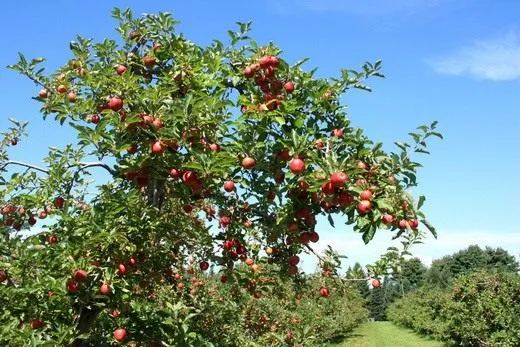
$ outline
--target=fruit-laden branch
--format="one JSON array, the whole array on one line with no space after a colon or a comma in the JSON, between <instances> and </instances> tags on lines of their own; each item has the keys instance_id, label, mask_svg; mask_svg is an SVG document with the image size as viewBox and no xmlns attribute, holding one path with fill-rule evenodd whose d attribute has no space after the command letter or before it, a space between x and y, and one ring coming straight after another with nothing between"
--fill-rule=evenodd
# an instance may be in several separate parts
<instances>
[{"instance_id":1,"label":"fruit-laden branch","mask_svg":"<svg viewBox=\"0 0 520 347\"><path fill-rule=\"evenodd\" d=\"M44 169L35 165L18 161L10 160L0 165L0 170L3 169L9 165L16 165L29 168L49 175L49 170ZM90 163L79 163L78 165L81 171L82 170L93 167L101 167L108 171L108 172L114 176L116 176L117 172L106 164L101 162L92 162Z\"/></svg>"}]
</instances>

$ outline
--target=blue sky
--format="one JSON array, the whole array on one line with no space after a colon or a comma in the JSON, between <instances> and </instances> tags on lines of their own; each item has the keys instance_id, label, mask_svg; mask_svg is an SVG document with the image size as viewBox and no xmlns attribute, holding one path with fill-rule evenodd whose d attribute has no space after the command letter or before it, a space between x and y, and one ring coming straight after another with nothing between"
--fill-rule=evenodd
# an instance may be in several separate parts
<instances>
[{"instance_id":1,"label":"blue sky","mask_svg":"<svg viewBox=\"0 0 520 347\"><path fill-rule=\"evenodd\" d=\"M439 238L416 248L415 253L427 262L473 243L506 248L517 256L520 252L520 228L517 220L520 216L520 155L520 19L520 2L513 0L351 0L270 0L213 2L207 1L92 1L78 5L61 1L45 1L6 2L1 5L0 24L4 47L0 58L1 106L0 128L6 128L8 116L30 121L30 138L12 150L12 158L38 163L51 145L62 145L73 141L67 129L49 121L41 122L38 112L38 104L30 99L39 90L31 82L4 67L16 61L18 50L30 57L42 56L48 59L47 66L52 69L69 59L68 44L78 34L98 40L115 34L110 12L114 6L131 7L135 13L169 11L182 23L179 29L195 42L205 45L215 38L226 39L226 29L233 29L235 21L253 21L253 36L261 43L273 41L284 50L283 58L292 62L304 57L312 59L306 65L308 69L319 66L319 76L335 76L343 67L358 68L363 62L383 59L386 78L372 81L373 93L354 91L344 96L353 124L363 128L373 139L387 143L403 139L417 125L437 120L446 140L431 142L432 156L420 158L424 166L419 173L419 187L414 191L427 196L425 211L439 233ZM337 228L332 230L324 220L319 225L321 239L319 248L329 243L335 245L353 261L372 262L388 245L388 236L380 232L371 246L363 247L359 237L337 220ZM304 267L313 267L312 261L307 259Z\"/></svg>"}]
</instances>

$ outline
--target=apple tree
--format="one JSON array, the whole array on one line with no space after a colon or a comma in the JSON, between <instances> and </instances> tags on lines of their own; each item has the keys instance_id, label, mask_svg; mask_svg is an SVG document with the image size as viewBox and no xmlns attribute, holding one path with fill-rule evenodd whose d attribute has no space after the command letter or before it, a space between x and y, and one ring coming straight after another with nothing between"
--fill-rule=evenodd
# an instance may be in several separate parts
<instances>
[{"instance_id":1,"label":"apple tree","mask_svg":"<svg viewBox=\"0 0 520 347\"><path fill-rule=\"evenodd\" d=\"M120 37L97 42L81 37L70 43L70 60L51 74L44 71L42 58L28 60L23 56L10 68L29 78L40 88L33 99L41 105L41 114L70 129L77 141L63 148L52 147L42 166L10 159L16 145L26 134L26 124L12 119L12 127L2 134L0 146L0 198L2 217L0 253L0 339L2 343L81 346L86 345L109 345L116 342L151 345L203 344L204 336L194 336L189 320L194 315L202 315L209 295L205 283L217 277L232 297L247 294L256 298L277 293L272 287L290 280L305 289L305 277L298 267L301 253L315 254L326 278L336 276L340 258L331 250L319 255L312 247L319 239L317 221L320 217L334 225L333 216L340 215L367 244L382 229L403 240L403 249L392 248L367 270L375 278L398 268L399 261L421 237L420 224L435 233L420 211L424 198L414 199L406 192L416 184L416 170L420 165L412 155L427 152L427 139L437 136L436 123L418 127L409 143L397 142L397 152L388 152L351 125L340 96L352 89L370 90L365 81L371 77L382 77L380 61L364 64L360 71L343 69L338 78L319 78L302 68L306 60L288 63L274 44L260 45L249 36L250 23L238 23L238 31L230 31L228 44L215 40L207 47L199 46L176 31L177 24L169 13L133 17L131 10L113 10ZM322 285L313 292L316 297L327 297L330 289Z\"/></svg>"}]
</instances>

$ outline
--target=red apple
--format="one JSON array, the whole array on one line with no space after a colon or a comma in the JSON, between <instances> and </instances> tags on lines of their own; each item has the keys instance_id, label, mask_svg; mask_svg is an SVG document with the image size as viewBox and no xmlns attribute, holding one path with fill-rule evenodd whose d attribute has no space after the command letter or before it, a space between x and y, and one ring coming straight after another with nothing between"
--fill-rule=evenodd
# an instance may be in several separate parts
<instances>
[{"instance_id":1,"label":"red apple","mask_svg":"<svg viewBox=\"0 0 520 347\"><path fill-rule=\"evenodd\" d=\"M119 111L123 106L123 101L121 98L115 97L111 97L108 101L107 105L109 109L111 109L115 111Z\"/></svg>"},{"instance_id":2,"label":"red apple","mask_svg":"<svg viewBox=\"0 0 520 347\"><path fill-rule=\"evenodd\" d=\"M409 224L412 229L416 229L418 227L419 223L419 221L418 220L414 218L409 220Z\"/></svg>"},{"instance_id":3,"label":"red apple","mask_svg":"<svg viewBox=\"0 0 520 347\"><path fill-rule=\"evenodd\" d=\"M296 266L299 263L300 259L298 255L294 255L290 257L289 260L290 265Z\"/></svg>"},{"instance_id":4,"label":"red apple","mask_svg":"<svg viewBox=\"0 0 520 347\"><path fill-rule=\"evenodd\" d=\"M126 339L127 333L126 329L122 328L117 328L113 333L113 338L119 342L125 341L124 340Z\"/></svg>"},{"instance_id":5,"label":"red apple","mask_svg":"<svg viewBox=\"0 0 520 347\"><path fill-rule=\"evenodd\" d=\"M32 319L31 326L30 324L32 330L33 329L38 329L42 327L43 325L43 321L39 319L34 319L33 321Z\"/></svg>"},{"instance_id":6,"label":"red apple","mask_svg":"<svg viewBox=\"0 0 520 347\"><path fill-rule=\"evenodd\" d=\"M209 267L209 263L207 261L203 261L199 263L199 268L203 271L207 270Z\"/></svg>"},{"instance_id":7,"label":"red apple","mask_svg":"<svg viewBox=\"0 0 520 347\"><path fill-rule=\"evenodd\" d=\"M259 63L262 68L268 67L271 63L271 57L269 56L264 56L259 59Z\"/></svg>"},{"instance_id":8,"label":"red apple","mask_svg":"<svg viewBox=\"0 0 520 347\"><path fill-rule=\"evenodd\" d=\"M79 282L83 282L87 280L88 276L88 275L87 271L80 269L79 269L75 271L73 275L74 279Z\"/></svg>"},{"instance_id":9,"label":"red apple","mask_svg":"<svg viewBox=\"0 0 520 347\"><path fill-rule=\"evenodd\" d=\"M231 180L227 180L229 181L225 181L223 186L225 191L230 192L234 191L235 189L235 185L233 181Z\"/></svg>"},{"instance_id":10,"label":"red apple","mask_svg":"<svg viewBox=\"0 0 520 347\"><path fill-rule=\"evenodd\" d=\"M244 76L248 78L249 78L253 77L255 72L254 71L249 65L248 67L246 67L243 71Z\"/></svg>"},{"instance_id":11,"label":"red apple","mask_svg":"<svg viewBox=\"0 0 520 347\"><path fill-rule=\"evenodd\" d=\"M367 214L372 208L372 203L368 200L361 200L358 204L357 209L358 213L362 215L365 214Z\"/></svg>"},{"instance_id":12,"label":"red apple","mask_svg":"<svg viewBox=\"0 0 520 347\"><path fill-rule=\"evenodd\" d=\"M117 273L122 276L126 275L128 272L128 268L123 264L119 264L117 268Z\"/></svg>"},{"instance_id":13,"label":"red apple","mask_svg":"<svg viewBox=\"0 0 520 347\"><path fill-rule=\"evenodd\" d=\"M394 216L389 214L386 214L386 213L382 216L382 220L384 224L392 224L394 221Z\"/></svg>"},{"instance_id":14,"label":"red apple","mask_svg":"<svg viewBox=\"0 0 520 347\"><path fill-rule=\"evenodd\" d=\"M57 93L60 94L64 94L67 90L66 86L64 85L58 85L56 88Z\"/></svg>"},{"instance_id":15,"label":"red apple","mask_svg":"<svg viewBox=\"0 0 520 347\"><path fill-rule=\"evenodd\" d=\"M79 283L73 280L67 280L66 284L66 288L68 293L77 293L79 290Z\"/></svg>"},{"instance_id":16,"label":"red apple","mask_svg":"<svg viewBox=\"0 0 520 347\"><path fill-rule=\"evenodd\" d=\"M99 289L99 293L103 295L110 295L112 293L111 289L109 285L104 283L104 284L101 285Z\"/></svg>"},{"instance_id":17,"label":"red apple","mask_svg":"<svg viewBox=\"0 0 520 347\"><path fill-rule=\"evenodd\" d=\"M118 75L122 75L127 69L128 68L124 65L118 64L115 66L115 70Z\"/></svg>"},{"instance_id":18,"label":"red apple","mask_svg":"<svg viewBox=\"0 0 520 347\"><path fill-rule=\"evenodd\" d=\"M39 95L40 98L47 98L49 96L49 92L48 89L44 88L40 90L38 95Z\"/></svg>"},{"instance_id":19,"label":"red apple","mask_svg":"<svg viewBox=\"0 0 520 347\"><path fill-rule=\"evenodd\" d=\"M283 149L278 153L277 158L282 161L288 161L290 158L290 154L288 149Z\"/></svg>"},{"instance_id":20,"label":"red apple","mask_svg":"<svg viewBox=\"0 0 520 347\"><path fill-rule=\"evenodd\" d=\"M299 158L293 158L289 164L289 167L292 172L297 175L303 172L305 168L305 164L303 160Z\"/></svg>"},{"instance_id":21,"label":"red apple","mask_svg":"<svg viewBox=\"0 0 520 347\"><path fill-rule=\"evenodd\" d=\"M330 177L330 181L334 187L339 188L344 186L348 179L348 175L346 173L339 171L332 173Z\"/></svg>"},{"instance_id":22,"label":"red apple","mask_svg":"<svg viewBox=\"0 0 520 347\"><path fill-rule=\"evenodd\" d=\"M147 55L143 57L143 62L145 66L152 66L156 64L156 61L154 57L149 55Z\"/></svg>"},{"instance_id":23,"label":"red apple","mask_svg":"<svg viewBox=\"0 0 520 347\"><path fill-rule=\"evenodd\" d=\"M77 99L77 94L75 93L76 92L70 91L67 96L67 100L68 98L69 102L74 103Z\"/></svg>"},{"instance_id":24,"label":"red apple","mask_svg":"<svg viewBox=\"0 0 520 347\"><path fill-rule=\"evenodd\" d=\"M152 144L151 149L152 153L156 154L157 155L162 155L166 148L165 147L162 141L158 140L159 141L156 141Z\"/></svg>"},{"instance_id":25,"label":"red apple","mask_svg":"<svg viewBox=\"0 0 520 347\"><path fill-rule=\"evenodd\" d=\"M407 221L405 219L401 219L399 222L399 228L403 230L406 229L407 229L407 225L408 225Z\"/></svg>"},{"instance_id":26,"label":"red apple","mask_svg":"<svg viewBox=\"0 0 520 347\"><path fill-rule=\"evenodd\" d=\"M284 84L284 88L287 93L291 93L295 90L295 86L293 82L289 81Z\"/></svg>"},{"instance_id":27,"label":"red apple","mask_svg":"<svg viewBox=\"0 0 520 347\"><path fill-rule=\"evenodd\" d=\"M60 209L64 206L64 202L65 202L64 198L60 196L59 196L55 198L54 203L54 204L56 208L60 208Z\"/></svg>"},{"instance_id":28,"label":"red apple","mask_svg":"<svg viewBox=\"0 0 520 347\"><path fill-rule=\"evenodd\" d=\"M333 186L332 182L326 182L321 185L321 190L324 194L329 195L333 195L335 191L334 184Z\"/></svg>"},{"instance_id":29,"label":"red apple","mask_svg":"<svg viewBox=\"0 0 520 347\"><path fill-rule=\"evenodd\" d=\"M0 270L0 283L4 282L7 278L7 275L5 271L4 270Z\"/></svg>"},{"instance_id":30,"label":"red apple","mask_svg":"<svg viewBox=\"0 0 520 347\"><path fill-rule=\"evenodd\" d=\"M247 157L242 160L242 167L246 169L252 169L255 165L256 163L255 159L251 158L252 157Z\"/></svg>"},{"instance_id":31,"label":"red apple","mask_svg":"<svg viewBox=\"0 0 520 347\"><path fill-rule=\"evenodd\" d=\"M339 137L337 138L343 137L344 132L343 129L333 129L332 134L335 137Z\"/></svg>"},{"instance_id":32,"label":"red apple","mask_svg":"<svg viewBox=\"0 0 520 347\"><path fill-rule=\"evenodd\" d=\"M368 190L363 190L360 194L360 199L363 200L371 200L373 196L373 195L372 191Z\"/></svg>"},{"instance_id":33,"label":"red apple","mask_svg":"<svg viewBox=\"0 0 520 347\"><path fill-rule=\"evenodd\" d=\"M320 292L320 296L323 297L327 297L331 294L330 293L328 289L324 287L321 287L319 291Z\"/></svg>"},{"instance_id":34,"label":"red apple","mask_svg":"<svg viewBox=\"0 0 520 347\"><path fill-rule=\"evenodd\" d=\"M371 283L373 288L379 288L381 285L380 281L377 279L373 279Z\"/></svg>"}]
</instances>

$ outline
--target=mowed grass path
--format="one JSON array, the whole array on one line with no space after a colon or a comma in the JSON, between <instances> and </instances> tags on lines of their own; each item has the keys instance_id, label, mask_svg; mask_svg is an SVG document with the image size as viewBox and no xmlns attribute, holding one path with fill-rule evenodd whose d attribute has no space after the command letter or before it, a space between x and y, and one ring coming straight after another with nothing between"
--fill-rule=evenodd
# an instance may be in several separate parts
<instances>
[{"instance_id":1,"label":"mowed grass path","mask_svg":"<svg viewBox=\"0 0 520 347\"><path fill-rule=\"evenodd\" d=\"M366 323L355 329L351 335L341 343L330 346L339 347L444 347L443 343L426 338L418 335L409 330L403 329L396 326L389 322L374 322L372 323Z\"/></svg>"}]
</instances>

